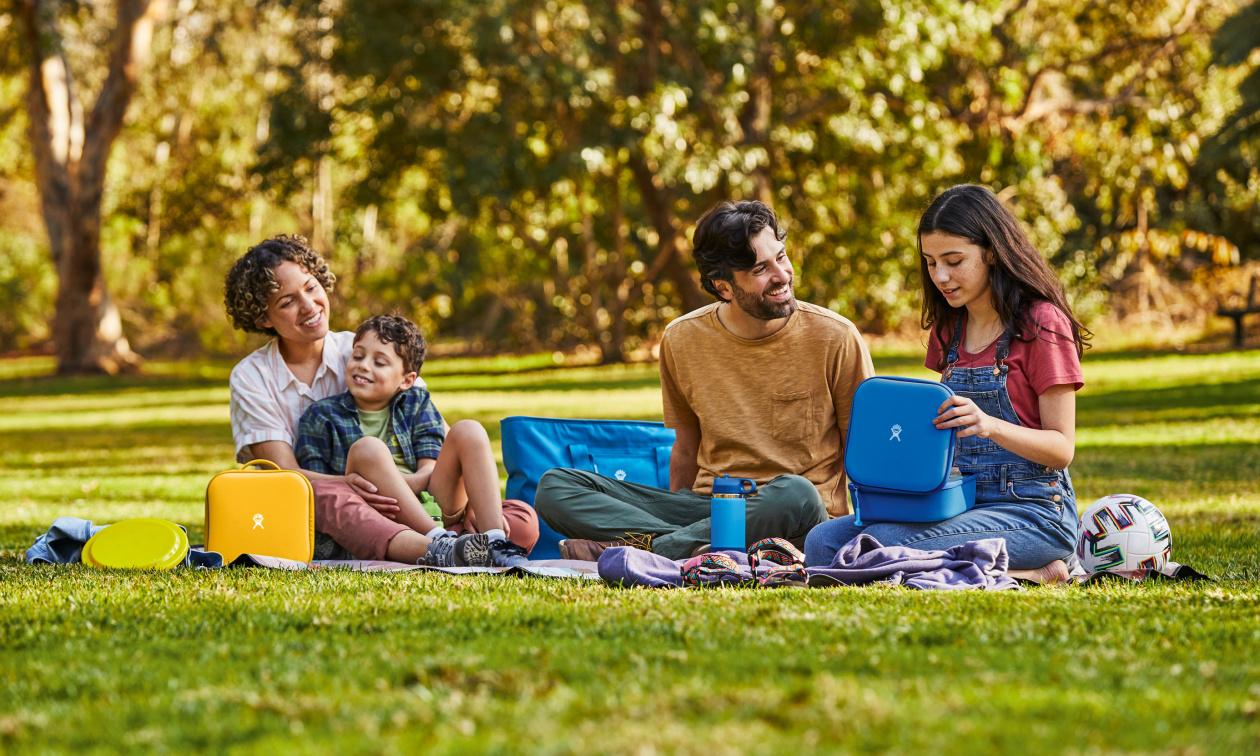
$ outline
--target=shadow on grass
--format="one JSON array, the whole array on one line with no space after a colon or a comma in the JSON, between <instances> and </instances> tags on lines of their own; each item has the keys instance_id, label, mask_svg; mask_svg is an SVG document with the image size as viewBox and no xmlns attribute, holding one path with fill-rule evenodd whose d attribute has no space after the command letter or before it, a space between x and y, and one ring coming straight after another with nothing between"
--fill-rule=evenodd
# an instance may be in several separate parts
<instances>
[{"instance_id":1,"label":"shadow on grass","mask_svg":"<svg viewBox=\"0 0 1260 756\"><path fill-rule=\"evenodd\" d=\"M1152 389L1123 390L1077 395L1077 412L1126 410L1124 409L1149 410L1193 408L1206 408L1230 405L1251 405L1260 404L1260 379L1249 379L1241 381L1186 384Z\"/></svg>"},{"instance_id":2,"label":"shadow on grass","mask_svg":"<svg viewBox=\"0 0 1260 756\"><path fill-rule=\"evenodd\" d=\"M126 376L112 377L102 376L80 377L43 377L0 380L0 398L102 394L114 395L135 392L148 393L210 388L223 388L227 386L227 378L193 376L177 377L157 375L153 376Z\"/></svg>"},{"instance_id":3,"label":"shadow on grass","mask_svg":"<svg viewBox=\"0 0 1260 756\"><path fill-rule=\"evenodd\" d=\"M1078 395L1076 428L1101 427L1137 422L1160 422L1201 421L1215 419L1233 419L1257 415L1255 408L1260 404L1260 378L1222 383L1200 383L1152 389L1126 390Z\"/></svg>"},{"instance_id":4,"label":"shadow on grass","mask_svg":"<svg viewBox=\"0 0 1260 756\"><path fill-rule=\"evenodd\" d=\"M1076 488L1101 479L1119 479L1168 482L1189 485L1238 481L1246 485L1248 481L1260 480L1260 450L1251 442L1196 444L1191 448L1157 444L1116 447L1103 446L1078 448L1071 469Z\"/></svg>"},{"instance_id":5,"label":"shadow on grass","mask_svg":"<svg viewBox=\"0 0 1260 756\"><path fill-rule=\"evenodd\" d=\"M0 434L0 454L29 454L70 450L109 450L123 457L131 450L148 447L173 448L184 446L231 445L230 425L225 421L221 423L197 423L143 424L129 425L124 429L103 427L23 431L19 434Z\"/></svg>"}]
</instances>

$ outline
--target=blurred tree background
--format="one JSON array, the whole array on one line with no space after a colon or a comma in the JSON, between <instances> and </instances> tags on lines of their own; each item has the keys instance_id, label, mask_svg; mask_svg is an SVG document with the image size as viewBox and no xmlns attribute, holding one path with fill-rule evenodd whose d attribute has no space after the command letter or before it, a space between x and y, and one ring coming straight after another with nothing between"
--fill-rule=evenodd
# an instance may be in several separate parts
<instances>
[{"instance_id":1,"label":"blurred tree background","mask_svg":"<svg viewBox=\"0 0 1260 756\"><path fill-rule=\"evenodd\" d=\"M1203 323L1260 254L1260 4L1223 0L796 1L532 0L298 0L154 0L145 54L131 62L136 85L108 158L99 208L100 326L114 307L125 343L143 355L241 354L247 341L223 317L221 283L228 265L252 243L279 232L305 234L339 275L334 326L351 327L368 314L392 310L416 319L432 338L459 340L475 350L598 347L605 362L644 352L669 320L706 302L689 258L688 234L699 214L722 198L758 198L773 204L787 225L800 298L833 308L872 333L914 329L919 311L914 225L933 194L961 181L987 184L1013 205L1067 285L1078 310L1093 320ZM59 259L43 180L29 89L36 70L48 90L50 38L86 114L100 109L128 0L12 0L0 9L0 353L49 347L58 318ZM117 369L125 361L65 363L62 370ZM46 25L37 45L23 29L28 11ZM80 115L88 142L96 120Z\"/></svg>"}]
</instances>

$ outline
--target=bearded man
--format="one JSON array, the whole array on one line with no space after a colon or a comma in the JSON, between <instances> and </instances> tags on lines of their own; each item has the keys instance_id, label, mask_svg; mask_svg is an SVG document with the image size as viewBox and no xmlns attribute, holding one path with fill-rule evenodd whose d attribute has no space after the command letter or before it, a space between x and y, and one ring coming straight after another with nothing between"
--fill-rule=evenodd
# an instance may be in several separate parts
<instances>
[{"instance_id":1,"label":"bearded man","mask_svg":"<svg viewBox=\"0 0 1260 756\"><path fill-rule=\"evenodd\" d=\"M571 469L551 469L540 481L535 502L537 513L550 527L570 537L559 544L565 559L596 560L609 545L634 545L673 559L684 559L707 550L710 539L710 497L713 479L725 475L756 480L758 490L747 499L746 546L771 536L783 537L802 549L808 530L830 517L849 513L843 455L853 393L859 383L874 373L869 351L853 323L830 310L794 299L794 271L783 240L787 237L771 208L759 201L721 202L702 217L694 232L692 253L706 290L720 301L673 320L665 330L659 353L665 424L677 432L670 459L670 491Z\"/></svg>"}]
</instances>

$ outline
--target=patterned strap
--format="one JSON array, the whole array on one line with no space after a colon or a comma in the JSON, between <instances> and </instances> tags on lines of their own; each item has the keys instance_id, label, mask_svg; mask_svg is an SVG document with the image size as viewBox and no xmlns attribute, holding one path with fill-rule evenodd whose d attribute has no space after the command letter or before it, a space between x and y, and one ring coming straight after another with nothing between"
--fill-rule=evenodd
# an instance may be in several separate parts
<instances>
[{"instance_id":1,"label":"patterned strap","mask_svg":"<svg viewBox=\"0 0 1260 756\"><path fill-rule=\"evenodd\" d=\"M727 554L719 552L704 554L693 558L684 563L680 569L682 579L685 586L695 587L714 586L729 583L744 583L745 577L739 573L739 564Z\"/></svg>"},{"instance_id":2,"label":"patterned strap","mask_svg":"<svg viewBox=\"0 0 1260 756\"><path fill-rule=\"evenodd\" d=\"M784 539L772 537L760 540L749 548L749 562L758 585L763 587L804 586L807 582L804 555L792 544Z\"/></svg>"}]
</instances>

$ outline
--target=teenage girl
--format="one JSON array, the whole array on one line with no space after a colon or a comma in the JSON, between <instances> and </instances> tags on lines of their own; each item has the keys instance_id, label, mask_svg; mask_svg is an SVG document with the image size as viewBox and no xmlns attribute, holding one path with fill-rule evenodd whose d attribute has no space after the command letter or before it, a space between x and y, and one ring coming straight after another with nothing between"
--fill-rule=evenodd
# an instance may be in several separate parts
<instances>
[{"instance_id":1,"label":"teenage girl","mask_svg":"<svg viewBox=\"0 0 1260 756\"><path fill-rule=\"evenodd\" d=\"M1006 538L1012 576L1040 582L1066 581L1076 539L1077 509L1068 466L1074 456L1075 392L1083 386L1080 357L1090 334L1072 315L1059 280L1023 231L1014 215L985 187L960 184L937 196L923 216L918 229L923 297L922 326L931 332L926 366L942 374L942 382L956 393L938 409L935 427L956 429L955 464L964 475L978 474L975 508L951 519L933 523L878 523L859 528L851 514L819 525L807 535L806 554L809 566L829 566L840 547L864 531L886 546L899 545L928 550L944 550L976 539Z\"/></svg>"}]
</instances>

